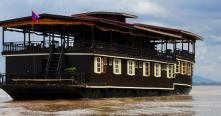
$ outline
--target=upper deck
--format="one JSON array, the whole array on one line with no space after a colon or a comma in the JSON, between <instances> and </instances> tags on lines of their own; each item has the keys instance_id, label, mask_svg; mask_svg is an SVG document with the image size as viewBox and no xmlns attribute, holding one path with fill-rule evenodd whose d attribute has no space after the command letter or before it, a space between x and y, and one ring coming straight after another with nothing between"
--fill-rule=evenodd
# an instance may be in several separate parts
<instances>
[{"instance_id":1,"label":"upper deck","mask_svg":"<svg viewBox=\"0 0 221 116\"><path fill-rule=\"evenodd\" d=\"M32 21L30 16L21 18L4 21L0 22L0 24L3 28L2 36L3 42L3 48L2 55L8 56L12 55L21 54L50 53L52 47L55 51L53 52L60 52L63 47L64 49L64 56L66 52L67 53L85 53L100 54L147 59L153 59L169 61L174 61L178 58L187 60L194 61L195 57L195 41L202 39L198 35L185 31L181 30L148 25L140 24L132 24L125 22L125 18L137 18L136 16L127 14L119 13L116 14L112 13L107 14L94 12L92 13L85 13L76 15L68 16L45 14L41 14L38 22ZM10 38L6 39L7 32L13 32L22 33L24 37L16 38ZM109 17L115 17L113 19Z\"/></svg>"}]
</instances>

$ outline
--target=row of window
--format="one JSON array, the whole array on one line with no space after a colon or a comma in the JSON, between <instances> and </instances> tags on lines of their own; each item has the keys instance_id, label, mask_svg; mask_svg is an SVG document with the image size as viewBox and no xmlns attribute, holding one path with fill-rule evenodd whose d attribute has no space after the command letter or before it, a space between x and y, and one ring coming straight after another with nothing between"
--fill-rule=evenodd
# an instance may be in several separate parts
<instances>
[{"instance_id":1,"label":"row of window","mask_svg":"<svg viewBox=\"0 0 221 116\"><path fill-rule=\"evenodd\" d=\"M192 74L192 64L190 63L178 61L178 64L176 64L176 70L174 64L167 64L166 70L167 72L167 78L175 78L175 73L178 73L190 75ZM131 76L135 75L135 68L143 68L142 73L143 71L143 76L148 77L150 76L151 72L150 66L150 62L137 62L133 60L127 60L127 74ZM106 73L107 65L107 58L103 57L95 57L94 60L94 72L97 73ZM115 58L109 58L109 62L108 60L110 66L113 65L113 73L117 75L120 75L122 72L121 64L121 59ZM160 63L154 63L154 76L157 77L161 77L161 67L162 67Z\"/></svg>"},{"instance_id":2,"label":"row of window","mask_svg":"<svg viewBox=\"0 0 221 116\"><path fill-rule=\"evenodd\" d=\"M182 61L178 61L178 63L176 65L176 73L179 74L191 76L192 74L193 69L192 64L193 63Z\"/></svg>"}]
</instances>

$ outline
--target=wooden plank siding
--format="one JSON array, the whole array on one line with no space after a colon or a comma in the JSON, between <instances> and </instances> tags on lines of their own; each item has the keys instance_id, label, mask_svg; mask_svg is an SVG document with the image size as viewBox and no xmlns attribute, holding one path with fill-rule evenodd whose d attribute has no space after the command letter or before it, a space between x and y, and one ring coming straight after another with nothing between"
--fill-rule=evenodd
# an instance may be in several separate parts
<instances>
[{"instance_id":1,"label":"wooden plank siding","mask_svg":"<svg viewBox=\"0 0 221 116\"><path fill-rule=\"evenodd\" d=\"M178 74L180 75L176 75L176 78L167 78L167 74L166 70L167 64L165 63L161 63L160 62L162 71L161 73L161 77L154 77L154 62L150 62L150 76L148 77L144 77L143 74L143 69L138 67L139 68L135 68L135 75L130 77L127 73L127 59L121 59L121 65L122 71L120 75L113 74L113 62L111 66L109 65L109 61L110 57L107 57L107 66L106 73L104 73L98 74L94 73L94 55L66 55L65 58L65 67L75 66L77 68L77 72L85 72L86 82L87 85L96 86L114 86L135 87L157 87L168 88L172 88L174 83L186 84L191 85L191 80L193 79L189 76L185 75ZM15 74L28 72L26 71L29 70L29 73L34 73L34 69L37 73L43 73L42 70L42 61L43 59L47 59L47 55L43 55L45 56L14 56L6 57L6 73L10 73ZM133 61L137 61L139 60L135 60Z\"/></svg>"}]
</instances>

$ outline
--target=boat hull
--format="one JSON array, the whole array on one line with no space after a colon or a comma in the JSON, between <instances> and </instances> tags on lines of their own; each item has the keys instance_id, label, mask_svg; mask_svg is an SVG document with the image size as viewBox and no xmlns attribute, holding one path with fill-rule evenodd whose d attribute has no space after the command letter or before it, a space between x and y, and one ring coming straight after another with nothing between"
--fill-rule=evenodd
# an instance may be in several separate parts
<instances>
[{"instance_id":1,"label":"boat hull","mask_svg":"<svg viewBox=\"0 0 221 116\"><path fill-rule=\"evenodd\" d=\"M69 99L90 98L98 98L119 97L132 97L153 96L164 96L173 95L188 94L192 88L189 86L182 86L178 85L174 86L174 90L151 89L142 89L114 88L89 88L80 86L62 85L33 85L13 84L9 84L5 85L1 85L1 88L5 91L15 100L19 100L40 99Z\"/></svg>"}]
</instances>

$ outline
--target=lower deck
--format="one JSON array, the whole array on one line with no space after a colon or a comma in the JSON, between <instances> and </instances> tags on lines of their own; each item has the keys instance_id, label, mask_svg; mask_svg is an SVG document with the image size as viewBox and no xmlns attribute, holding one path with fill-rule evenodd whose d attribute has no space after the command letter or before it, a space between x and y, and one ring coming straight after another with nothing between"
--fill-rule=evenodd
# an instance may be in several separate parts
<instances>
[{"instance_id":1,"label":"lower deck","mask_svg":"<svg viewBox=\"0 0 221 116\"><path fill-rule=\"evenodd\" d=\"M175 61L166 62L164 61L143 59L123 57L115 56L100 54L81 53L70 54L66 53L64 56L64 61L63 72L58 75L57 73L46 73L45 70L46 66L46 62L48 55L36 55L30 54L14 56L6 56L6 81L7 83L44 84L68 84L75 85L82 84L95 87L100 86L116 87L123 88L121 87L144 88L148 87L153 88L157 87L160 88L172 88L174 85L174 83L183 84L191 86L192 84L192 77L193 63L189 61L178 59ZM66 72L65 70L74 67L76 70L73 72Z\"/></svg>"},{"instance_id":2,"label":"lower deck","mask_svg":"<svg viewBox=\"0 0 221 116\"><path fill-rule=\"evenodd\" d=\"M119 97L131 97L152 96L158 96L177 95L188 94L192 88L193 87L182 85L175 85L171 90L165 89L153 89L155 88L149 89L136 89L126 88L128 89L120 88L98 88L84 87L80 87L64 85L32 85L16 84L10 85L12 84L9 84L5 85L1 85L0 87L5 91L15 100L39 99L68 99L89 98L98 98Z\"/></svg>"}]
</instances>

